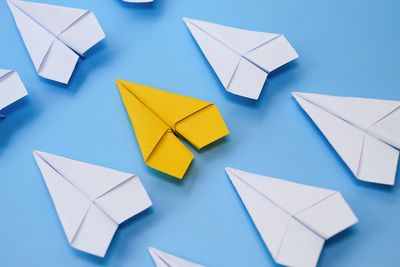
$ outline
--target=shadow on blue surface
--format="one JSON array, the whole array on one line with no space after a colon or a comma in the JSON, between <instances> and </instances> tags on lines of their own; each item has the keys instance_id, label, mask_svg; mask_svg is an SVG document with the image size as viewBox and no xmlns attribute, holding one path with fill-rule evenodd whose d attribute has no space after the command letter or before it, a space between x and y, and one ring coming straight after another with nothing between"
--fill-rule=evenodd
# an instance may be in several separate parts
<instances>
[{"instance_id":1,"label":"shadow on blue surface","mask_svg":"<svg viewBox=\"0 0 400 267\"><path fill-rule=\"evenodd\" d=\"M24 98L1 110L2 115L6 116L0 122L0 156L1 156L7 145L12 139L15 134L25 126L30 123L38 116L40 112L38 108L34 105L32 105L31 101L28 96L24 97Z\"/></svg>"}]
</instances>

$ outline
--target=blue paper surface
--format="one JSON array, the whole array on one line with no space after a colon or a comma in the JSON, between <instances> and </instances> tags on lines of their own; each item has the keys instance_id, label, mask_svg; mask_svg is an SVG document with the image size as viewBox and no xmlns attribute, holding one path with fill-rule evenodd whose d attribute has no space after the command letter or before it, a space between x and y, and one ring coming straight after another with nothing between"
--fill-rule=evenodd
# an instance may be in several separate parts
<instances>
[{"instance_id":1,"label":"blue paper surface","mask_svg":"<svg viewBox=\"0 0 400 267\"><path fill-rule=\"evenodd\" d=\"M7 116L0 124L0 266L153 266L146 247L152 246L210 266L276 266L224 171L226 166L312 185L341 191L359 219L359 224L327 241L318 266L400 266L399 246L400 230L400 184L390 187L367 184L357 180L291 96L292 91L400 100L400 16L400 2L396 0L382 1L356 1L220 0L157 0L152 4L128 4L118 0L45 0L49 3L93 10L108 37L80 60L68 87L37 76L5 0L0 2L0 67L17 71L31 95L3 111ZM31 154L34 149L41 150L139 175L154 203L151 209L121 225L104 260L79 252L69 246L42 178ZM114 81L117 77L213 102L217 105L231 131L228 137L199 152L191 148L196 157L184 180L180 182L145 166L135 136ZM270 76L258 101L247 100L226 92L182 21L183 16L210 21L241 28L284 34L300 55L299 59L275 72Z\"/></svg>"}]
</instances>

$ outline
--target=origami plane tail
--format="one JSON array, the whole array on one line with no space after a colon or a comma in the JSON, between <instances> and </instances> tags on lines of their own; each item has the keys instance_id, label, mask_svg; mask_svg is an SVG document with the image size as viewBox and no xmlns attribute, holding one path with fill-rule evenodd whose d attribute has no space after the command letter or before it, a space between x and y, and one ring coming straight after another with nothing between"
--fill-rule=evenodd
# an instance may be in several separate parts
<instances>
[{"instance_id":1,"label":"origami plane tail","mask_svg":"<svg viewBox=\"0 0 400 267\"><path fill-rule=\"evenodd\" d=\"M146 160L146 164L155 169L173 176L179 179L182 179L192 160L194 156L179 140L170 129L165 134L161 139L150 155Z\"/></svg>"},{"instance_id":2,"label":"origami plane tail","mask_svg":"<svg viewBox=\"0 0 400 267\"><path fill-rule=\"evenodd\" d=\"M223 119L220 114L218 108L212 104L192 114L176 124L175 130L179 134L189 142L197 149L200 149L217 140L229 134L229 131Z\"/></svg>"}]
</instances>

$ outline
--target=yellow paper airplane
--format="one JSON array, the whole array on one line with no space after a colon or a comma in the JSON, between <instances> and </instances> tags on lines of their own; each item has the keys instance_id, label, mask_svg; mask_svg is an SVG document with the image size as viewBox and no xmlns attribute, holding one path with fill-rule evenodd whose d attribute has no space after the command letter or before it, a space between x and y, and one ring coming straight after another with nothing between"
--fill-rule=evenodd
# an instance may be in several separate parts
<instances>
[{"instance_id":1,"label":"yellow paper airplane","mask_svg":"<svg viewBox=\"0 0 400 267\"><path fill-rule=\"evenodd\" d=\"M147 165L160 171L181 179L184 175L190 164L193 158L193 154L180 142L177 136L182 137L197 149L200 149L230 133L215 105L204 101L164 91L147 86L134 83L122 80L116 80L123 101L131 121L144 159Z\"/></svg>"}]
</instances>

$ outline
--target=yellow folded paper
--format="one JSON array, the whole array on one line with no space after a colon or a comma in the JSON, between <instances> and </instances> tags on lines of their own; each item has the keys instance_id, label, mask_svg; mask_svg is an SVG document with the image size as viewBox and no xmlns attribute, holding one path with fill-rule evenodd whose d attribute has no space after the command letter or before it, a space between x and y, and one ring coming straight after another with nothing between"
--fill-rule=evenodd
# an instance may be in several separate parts
<instances>
[{"instance_id":1,"label":"yellow folded paper","mask_svg":"<svg viewBox=\"0 0 400 267\"><path fill-rule=\"evenodd\" d=\"M131 121L144 159L147 165L160 171L181 179L184 175L190 164L193 158L193 154L180 142L177 136L181 136L196 148L200 149L230 133L215 105L201 100L168 92L142 85L122 80L116 80L123 101Z\"/></svg>"}]
</instances>

